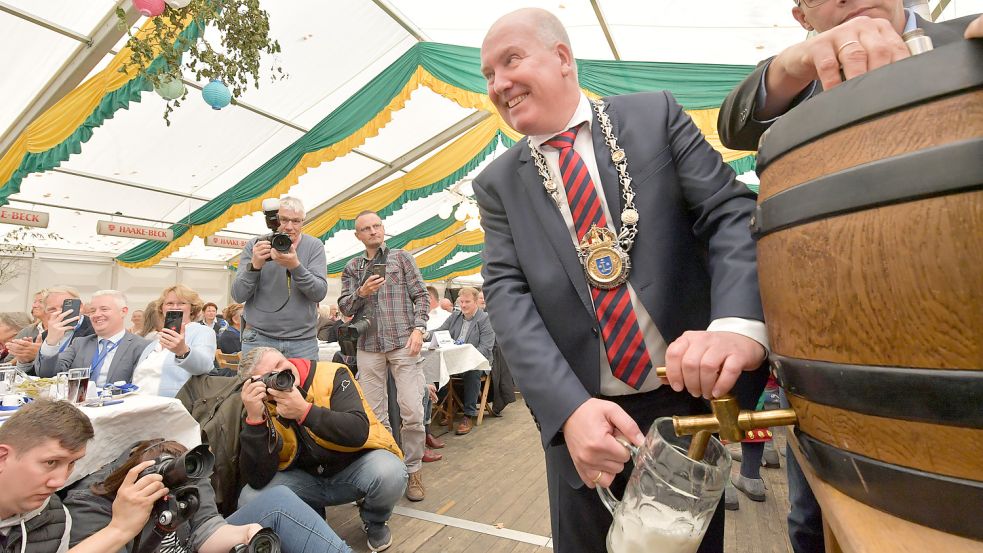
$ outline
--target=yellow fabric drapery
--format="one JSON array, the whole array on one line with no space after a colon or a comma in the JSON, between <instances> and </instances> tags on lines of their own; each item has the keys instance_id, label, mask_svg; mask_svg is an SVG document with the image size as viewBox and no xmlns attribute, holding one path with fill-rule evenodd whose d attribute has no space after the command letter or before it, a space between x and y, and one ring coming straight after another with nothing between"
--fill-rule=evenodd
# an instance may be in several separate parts
<instances>
[{"instance_id":1,"label":"yellow fabric drapery","mask_svg":"<svg viewBox=\"0 0 983 553\"><path fill-rule=\"evenodd\" d=\"M379 210L395 200L406 191L427 186L453 173L460 165L461 161L473 158L494 139L498 129L498 121L493 117L484 120L451 144L408 173L383 185L359 195L329 210L304 226L304 231L317 237L333 227L342 219L353 220L364 210Z\"/></svg>"},{"instance_id":2,"label":"yellow fabric drapery","mask_svg":"<svg viewBox=\"0 0 983 553\"><path fill-rule=\"evenodd\" d=\"M110 62L105 68L74 89L33 121L16 140L0 160L0 183L5 183L10 179L26 154L44 152L63 142L81 126L106 95L120 88L137 76L137 68L131 65L125 73L120 71L132 55L132 51L125 46ZM153 20L148 20L137 33L137 37L143 39L155 29ZM189 18L182 23L186 26L190 22ZM159 54L158 48L153 57Z\"/></svg>"},{"instance_id":3,"label":"yellow fabric drapery","mask_svg":"<svg viewBox=\"0 0 983 553\"><path fill-rule=\"evenodd\" d=\"M472 246L482 244L484 239L484 233L479 229L472 231L468 231L452 236L451 238L439 243L434 247L415 256L418 267L426 267L434 264L448 255L458 246Z\"/></svg>"}]
</instances>

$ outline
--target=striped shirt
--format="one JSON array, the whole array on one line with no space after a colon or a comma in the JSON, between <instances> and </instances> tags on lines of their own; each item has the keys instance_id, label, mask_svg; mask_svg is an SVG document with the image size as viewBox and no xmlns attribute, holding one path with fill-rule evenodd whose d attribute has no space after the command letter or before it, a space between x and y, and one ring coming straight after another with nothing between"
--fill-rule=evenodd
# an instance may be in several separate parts
<instances>
[{"instance_id":1,"label":"striped shirt","mask_svg":"<svg viewBox=\"0 0 983 553\"><path fill-rule=\"evenodd\" d=\"M372 306L371 325L368 331L359 338L358 349L369 352L388 352L405 347L411 333L415 327L425 328L429 315L429 296L420 272L412 255L402 249L389 249L383 244L382 249L387 252L386 280L377 293L367 298L358 297L357 290L364 281L373 262L364 255L356 257L349 261L342 274L342 291L338 301L339 308L347 315L353 315L368 303Z\"/></svg>"}]
</instances>

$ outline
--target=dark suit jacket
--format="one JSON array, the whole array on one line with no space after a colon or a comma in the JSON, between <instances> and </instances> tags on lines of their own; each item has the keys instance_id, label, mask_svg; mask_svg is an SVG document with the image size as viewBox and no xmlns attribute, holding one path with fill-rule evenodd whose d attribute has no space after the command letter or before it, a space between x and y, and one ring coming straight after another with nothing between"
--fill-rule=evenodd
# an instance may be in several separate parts
<instances>
[{"instance_id":1,"label":"dark suit jacket","mask_svg":"<svg viewBox=\"0 0 983 553\"><path fill-rule=\"evenodd\" d=\"M52 377L71 368L84 367L90 367L98 348L99 337L93 334L73 341L62 353L54 356L48 356L41 360L39 367L39 377ZM126 331L115 351L111 362L108 368L107 383L122 381L130 382L135 368L142 353L150 341ZM107 367L103 366L100 371L106 371Z\"/></svg>"},{"instance_id":2,"label":"dark suit jacket","mask_svg":"<svg viewBox=\"0 0 983 553\"><path fill-rule=\"evenodd\" d=\"M94 334L94 330L92 327L89 317L83 315L79 326L72 335L70 344L77 340ZM40 375L40 353L32 362L24 364L18 364L18 368L34 376ZM42 342L47 338L47 329L41 333ZM38 336L35 333L32 338Z\"/></svg>"},{"instance_id":3,"label":"dark suit jacket","mask_svg":"<svg viewBox=\"0 0 983 553\"><path fill-rule=\"evenodd\" d=\"M726 147L737 150L756 150L761 136L774 122L764 123L754 120L755 105L763 74L774 56L759 63L756 69L733 90L725 100L719 112L717 125L721 141ZM925 20L916 14L917 27L923 29L937 47L963 39L963 34L968 24L978 16L972 15L940 23L933 23ZM789 110L821 92L822 88L820 82L815 82L815 86L807 88L792 101Z\"/></svg>"},{"instance_id":4,"label":"dark suit jacket","mask_svg":"<svg viewBox=\"0 0 983 553\"><path fill-rule=\"evenodd\" d=\"M756 199L709 145L691 119L668 92L622 95L605 99L620 147L626 151L640 218L633 250L630 283L668 344L687 330L705 330L712 319L729 317L763 320L756 270L756 249L747 227ZM600 336L589 290L569 232L556 206L545 191L525 139L499 157L475 179L474 186L485 233L483 277L489 315L513 375L540 426L544 447L550 444L574 409L599 392ZM600 178L612 214L621 213L621 194L614 166L595 119L592 132ZM568 454L565 474L578 481Z\"/></svg>"},{"instance_id":5,"label":"dark suit jacket","mask_svg":"<svg viewBox=\"0 0 983 553\"><path fill-rule=\"evenodd\" d=\"M436 331L447 330L457 340L461 340L474 346L487 359L491 360L492 352L496 337L491 325L488 314L479 308L472 319L467 336L461 338L460 334L464 321L464 317L461 311L455 310Z\"/></svg>"}]
</instances>

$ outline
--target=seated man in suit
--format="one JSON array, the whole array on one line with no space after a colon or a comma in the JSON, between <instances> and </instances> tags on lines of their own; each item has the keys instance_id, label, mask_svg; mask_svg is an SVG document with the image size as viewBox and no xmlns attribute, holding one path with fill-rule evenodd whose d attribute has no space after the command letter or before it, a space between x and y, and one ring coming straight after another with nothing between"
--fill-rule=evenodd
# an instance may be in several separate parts
<instances>
[{"instance_id":1,"label":"seated man in suit","mask_svg":"<svg viewBox=\"0 0 983 553\"><path fill-rule=\"evenodd\" d=\"M460 311L455 310L436 331L450 331L451 337L459 344L468 343L474 346L487 359L491 360L492 350L495 343L495 335L487 314L478 307L478 291L471 287L464 287L459 292L458 299L460 306ZM465 416L456 428L456 435L466 435L473 429L472 416L477 418L481 371L473 370L460 374L464 384L462 402Z\"/></svg>"},{"instance_id":2,"label":"seated man in suit","mask_svg":"<svg viewBox=\"0 0 983 553\"><path fill-rule=\"evenodd\" d=\"M95 293L90 303L94 312L91 321L95 334L74 341L60 352L57 344L65 330L65 321L53 322L49 325L48 336L42 346L38 374L43 377L52 377L71 368L86 367L91 368L90 381L101 388L118 381L130 381L140 356L149 341L125 330L125 322L128 309L125 294L114 290L104 290Z\"/></svg>"},{"instance_id":3,"label":"seated man in suit","mask_svg":"<svg viewBox=\"0 0 983 553\"><path fill-rule=\"evenodd\" d=\"M972 15L940 23L927 21L909 9L904 8L902 0L795 0L792 15L804 29L818 34L788 47L776 56L764 60L726 99L718 114L718 130L722 143L730 149L756 150L761 136L777 118L823 90L832 88L849 79L910 56L901 35L915 28L923 29L937 47L965 38L983 37L983 16Z\"/></svg>"},{"instance_id":4,"label":"seated man in suit","mask_svg":"<svg viewBox=\"0 0 983 553\"><path fill-rule=\"evenodd\" d=\"M89 317L82 315L75 317L69 317L63 314L63 301L70 299L79 299L80 295L76 289L68 286L56 286L46 290L42 301L43 305L45 321L45 330L31 339L23 338L16 339L11 342L10 351L17 357L18 368L30 374L37 374L41 345L48 337L51 323L60 322L63 328L57 340L53 339L51 343L55 344L59 351L63 351L73 340L94 334Z\"/></svg>"}]
</instances>

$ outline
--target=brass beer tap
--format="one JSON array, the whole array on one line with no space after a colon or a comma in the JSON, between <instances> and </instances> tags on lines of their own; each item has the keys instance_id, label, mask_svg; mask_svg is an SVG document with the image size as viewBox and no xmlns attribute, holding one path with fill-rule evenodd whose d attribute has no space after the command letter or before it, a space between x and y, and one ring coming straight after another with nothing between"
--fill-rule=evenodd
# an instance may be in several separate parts
<instances>
[{"instance_id":1,"label":"brass beer tap","mask_svg":"<svg viewBox=\"0 0 983 553\"><path fill-rule=\"evenodd\" d=\"M693 435L687 455L694 460L702 460L711 434L718 433L721 439L731 442L740 442L747 431L774 426L792 425L797 423L797 417L793 409L784 409L764 411L741 410L735 397L729 393L719 398L711 400L712 415L673 416L673 426L677 436ZM666 379L666 367L656 367L656 373L658 377Z\"/></svg>"}]
</instances>

